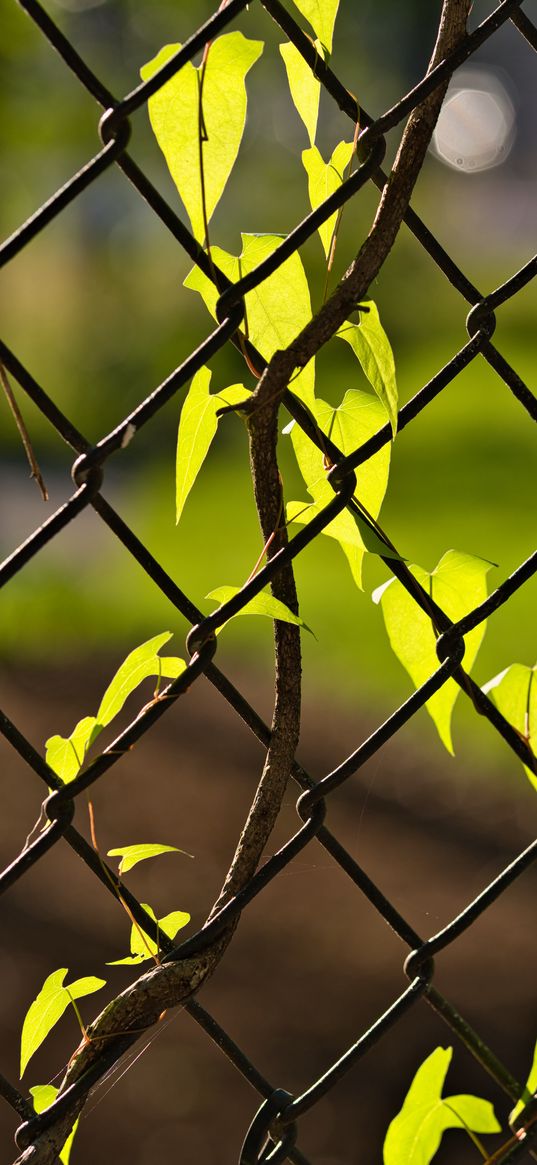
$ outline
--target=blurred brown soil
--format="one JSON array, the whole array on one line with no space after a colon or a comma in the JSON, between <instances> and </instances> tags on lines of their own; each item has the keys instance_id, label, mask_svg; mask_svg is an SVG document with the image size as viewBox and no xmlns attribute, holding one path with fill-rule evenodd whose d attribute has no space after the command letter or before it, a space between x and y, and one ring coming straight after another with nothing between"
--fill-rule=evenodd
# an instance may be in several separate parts
<instances>
[{"instance_id":1,"label":"blurred brown soil","mask_svg":"<svg viewBox=\"0 0 537 1165\"><path fill-rule=\"evenodd\" d=\"M273 1085L299 1095L355 1042L405 988L405 946L316 841L248 907L223 963L198 997ZM420 749L407 729L329 799L327 824L419 933L426 937L444 927L533 837L534 794L506 748L504 774L472 774L458 761ZM219 890L261 768L263 751L222 698L203 680L168 712L146 738L102 778L92 792L101 850L146 840L175 844L195 856L170 855L140 865L127 877L131 889L161 915L176 908L190 911L193 926L200 925ZM185 1165L237 1165L242 1140L261 1100L188 1014L167 1016L147 1049L127 1072L123 1065L89 1100L73 1150L72 1165L90 1165L98 1157L122 1165L149 1165L165 1159ZM108 980L102 995L81 1002L86 1021L137 972L104 964L127 953L130 925L122 910L63 841L5 895L2 901L3 950L0 1013L3 1074L17 1084L20 1031L24 1014L47 974L67 966L71 977L96 973ZM438 1045L455 1047L447 1092L476 1092L496 1102L499 1119L505 1119L510 1103L422 1000L300 1122L299 1146L314 1165L369 1165L381 1161L383 1135L421 1061ZM528 872L437 960L436 983L519 1079L528 1071L536 1032L534 878ZM51 733L69 733L77 718L94 710L110 673L108 661L93 661L67 669L5 669L2 685L2 708L39 750ZM325 774L361 743L381 718L343 715L320 700L305 711L300 759L316 778ZM39 813L45 787L4 740L0 744L3 797L0 844L3 866L15 858ZM75 1018L68 1015L31 1062L23 1085L47 1082L65 1064L78 1040ZM461 1134L447 1134L438 1165L478 1160L476 1148ZM278 848L297 828L296 787L290 787L271 848ZM0 1109L1 1161L11 1162L16 1115L4 1103ZM241 673L240 685L257 707L268 709L270 697L256 677ZM87 806L81 796L74 824L88 836Z\"/></svg>"}]
</instances>

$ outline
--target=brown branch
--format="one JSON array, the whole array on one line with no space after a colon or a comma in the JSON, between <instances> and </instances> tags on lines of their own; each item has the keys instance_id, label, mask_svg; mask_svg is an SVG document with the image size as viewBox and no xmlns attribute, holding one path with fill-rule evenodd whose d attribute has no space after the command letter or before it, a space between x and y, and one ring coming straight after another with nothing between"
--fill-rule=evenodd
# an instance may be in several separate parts
<instances>
[{"instance_id":1,"label":"brown branch","mask_svg":"<svg viewBox=\"0 0 537 1165\"><path fill-rule=\"evenodd\" d=\"M279 812L298 742L300 722L301 688L301 657L299 628L289 623L274 621L275 651L275 701L270 742L262 775L219 900L214 909L220 908L225 902L246 884L256 869ZM273 557L287 541L287 531L282 518L284 509L282 487L277 461L277 446L279 401L272 401L265 406L262 391L256 391L257 406L248 418L251 470L257 509L268 558ZM290 563L281 570L272 582L273 595L298 614L298 600L292 567Z\"/></svg>"},{"instance_id":2,"label":"brown branch","mask_svg":"<svg viewBox=\"0 0 537 1165\"><path fill-rule=\"evenodd\" d=\"M404 216L434 128L447 85L447 80L410 115L390 178L387 183L370 233L344 278L326 303L287 349L275 353L253 393L247 419L254 490L263 535L271 555L283 545L287 534L280 526L282 492L276 458L278 404L295 370L304 366L331 337L367 291L391 249ZM297 742L300 701L300 651L298 627L275 622L276 667L276 694L271 741L260 782L219 899L209 917L247 883L260 861L281 804ZM89 1042L69 1066L62 1088L69 1086L98 1058L102 1042L129 1032L138 1032L158 1022L163 1011L186 1002L213 972L231 939L236 922L202 953L151 969L107 1005L88 1030ZM17 1159L16 1165L52 1165L85 1101L81 1100ZM471 0L444 0L438 36L430 68L444 58L463 38ZM272 584L275 595L296 611L297 603L292 568L283 568Z\"/></svg>"}]
</instances>

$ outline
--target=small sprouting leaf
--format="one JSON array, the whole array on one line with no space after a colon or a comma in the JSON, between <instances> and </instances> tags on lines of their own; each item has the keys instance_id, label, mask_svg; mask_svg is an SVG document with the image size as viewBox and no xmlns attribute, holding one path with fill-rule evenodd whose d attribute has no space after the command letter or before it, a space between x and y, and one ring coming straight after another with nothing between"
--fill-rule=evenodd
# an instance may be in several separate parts
<instances>
[{"instance_id":1,"label":"small sprouting leaf","mask_svg":"<svg viewBox=\"0 0 537 1165\"><path fill-rule=\"evenodd\" d=\"M387 631L393 651L418 687L438 669L439 663L435 648L436 638L430 618L421 609L398 580L393 579L373 592L373 601L380 602ZM485 599L487 594L486 575L493 564L483 559L451 549L443 556L435 569L430 573L417 566L410 566L411 572L425 590L455 623ZM449 752L453 754L451 731L451 719L454 705L460 689L453 679L449 679L427 702L426 706L437 728L440 738ZM471 671L485 632L485 621L465 636L464 668Z\"/></svg>"},{"instance_id":2,"label":"small sprouting leaf","mask_svg":"<svg viewBox=\"0 0 537 1165\"><path fill-rule=\"evenodd\" d=\"M33 1099L33 1105L35 1112L39 1114L52 1105L57 1096L59 1089L50 1084L36 1085L29 1089ZM70 1133L61 1150L59 1155L62 1165L69 1165L70 1153L73 1141L79 1122L79 1118L77 1118Z\"/></svg>"},{"instance_id":3,"label":"small sprouting leaf","mask_svg":"<svg viewBox=\"0 0 537 1165\"><path fill-rule=\"evenodd\" d=\"M234 617L245 615L259 615L300 626L305 630L311 631L301 618L293 613L285 604L265 591L261 591L258 595L248 601ZM215 600L221 605L226 602L240 592L241 587L222 586L210 592L205 598Z\"/></svg>"},{"instance_id":4,"label":"small sprouting leaf","mask_svg":"<svg viewBox=\"0 0 537 1165\"><path fill-rule=\"evenodd\" d=\"M460 1129L480 1133L495 1133L501 1131L501 1127L496 1119L492 1104L473 1095L459 1095L443 1098L441 1094L452 1053L452 1048L445 1049L438 1047L424 1062L417 1071L401 1109L388 1128L383 1149L383 1161L385 1165L429 1165L438 1150L443 1133L448 1129Z\"/></svg>"},{"instance_id":5,"label":"small sprouting leaf","mask_svg":"<svg viewBox=\"0 0 537 1165\"><path fill-rule=\"evenodd\" d=\"M302 151L302 161L308 177L308 190L310 203L312 210L316 209L326 198L341 186L344 179L344 172L350 161L354 148L354 144L342 141L335 147L329 162L325 163L317 147L312 144L312 148ZM326 258L329 258L331 243L337 218L337 211L318 228Z\"/></svg>"},{"instance_id":6,"label":"small sprouting leaf","mask_svg":"<svg viewBox=\"0 0 537 1165\"><path fill-rule=\"evenodd\" d=\"M292 42L286 42L278 46L285 65L291 97L298 113L306 128L311 146L314 144L317 125L320 94L320 83L298 50ZM318 40L315 47L322 57L322 46Z\"/></svg>"},{"instance_id":7,"label":"small sprouting leaf","mask_svg":"<svg viewBox=\"0 0 537 1165\"><path fill-rule=\"evenodd\" d=\"M285 348L311 319L311 304L308 283L300 255L296 252L245 298L249 337L267 361L277 349ZM242 234L242 252L238 258L215 246L211 251L214 262L233 283L251 272L281 244L283 236ZM217 288L199 268L195 267L183 282L185 286L199 292L212 315L216 318ZM309 406L314 398L314 363L312 359L292 383L293 392Z\"/></svg>"},{"instance_id":8,"label":"small sprouting leaf","mask_svg":"<svg viewBox=\"0 0 537 1165\"><path fill-rule=\"evenodd\" d=\"M175 680L187 666L180 657L162 657L158 655L159 650L172 636L172 632L164 632L144 643L130 653L120 667L104 694L96 716L86 717L79 722L68 738L55 735L46 741L46 761L61 780L66 784L75 778L83 763L88 749L100 733L121 710L128 697L143 680L151 676Z\"/></svg>"},{"instance_id":9,"label":"small sprouting leaf","mask_svg":"<svg viewBox=\"0 0 537 1165\"><path fill-rule=\"evenodd\" d=\"M483 692L490 695L499 710L505 718L516 730L532 749L535 756L537 737L537 664L532 667L515 663L496 676L483 686ZM537 788L537 775L525 764L524 769L531 783Z\"/></svg>"},{"instance_id":10,"label":"small sprouting leaf","mask_svg":"<svg viewBox=\"0 0 537 1165\"><path fill-rule=\"evenodd\" d=\"M340 338L348 342L355 354L366 376L377 395L384 405L395 437L397 426L397 417L398 395L393 352L387 336L381 324L377 307L373 301L369 301L363 305L368 307L369 311L361 314L359 323L345 322L336 334Z\"/></svg>"},{"instance_id":11,"label":"small sprouting leaf","mask_svg":"<svg viewBox=\"0 0 537 1165\"><path fill-rule=\"evenodd\" d=\"M356 450L381 427L385 419L385 412L381 403L372 393L349 389L337 409L321 400L315 400L311 408L320 428L347 455ZM290 434L300 470L314 503L310 514L304 503L294 501L288 504L287 516L289 520L306 522L335 496L327 477L322 454L300 427L295 425ZM340 542L347 557L357 586L361 587L361 568L364 551L368 550L388 556L394 555L365 523L346 509L324 529L324 533ZM390 446L386 445L357 471L357 497L374 520L378 516L388 481L390 457Z\"/></svg>"},{"instance_id":12,"label":"small sprouting leaf","mask_svg":"<svg viewBox=\"0 0 537 1165\"><path fill-rule=\"evenodd\" d=\"M309 22L321 44L328 54L332 53L333 30L340 0L294 0L295 6Z\"/></svg>"},{"instance_id":13,"label":"small sprouting leaf","mask_svg":"<svg viewBox=\"0 0 537 1165\"><path fill-rule=\"evenodd\" d=\"M525 1087L526 1092L531 1097L537 1094L537 1042L535 1046L532 1065ZM527 1101L523 1099L519 1100L509 1116L509 1122L512 1127L526 1105Z\"/></svg>"},{"instance_id":14,"label":"small sprouting leaf","mask_svg":"<svg viewBox=\"0 0 537 1165\"><path fill-rule=\"evenodd\" d=\"M218 410L225 405L234 405L246 400L250 391L240 384L230 386L218 394L212 396L209 391L211 371L203 365L194 376L182 407L178 433L176 465L176 521L179 522L186 500L202 466L218 427Z\"/></svg>"},{"instance_id":15,"label":"small sprouting leaf","mask_svg":"<svg viewBox=\"0 0 537 1165\"><path fill-rule=\"evenodd\" d=\"M68 739L58 735L49 738L46 742L46 761L63 782L67 783L75 778L83 763L87 750L100 731L100 727L96 717L89 716L79 721Z\"/></svg>"},{"instance_id":16,"label":"small sprouting leaf","mask_svg":"<svg viewBox=\"0 0 537 1165\"><path fill-rule=\"evenodd\" d=\"M124 660L104 694L97 713L97 720L101 726L106 726L121 710L128 697L144 679L153 676L174 679L180 675L187 665L179 657L162 657L158 655L159 650L173 635L169 632L163 632L134 649Z\"/></svg>"},{"instance_id":17,"label":"small sprouting leaf","mask_svg":"<svg viewBox=\"0 0 537 1165\"><path fill-rule=\"evenodd\" d=\"M132 925L130 944L131 955L122 959L111 961L107 965L134 965L144 962L158 954L159 949L154 940L137 926ZM143 906L146 911L158 924L159 929L169 938L173 940L178 931L188 924L190 920L190 914L180 911L174 911L157 920L155 913L149 905L144 903Z\"/></svg>"},{"instance_id":18,"label":"small sprouting leaf","mask_svg":"<svg viewBox=\"0 0 537 1165\"><path fill-rule=\"evenodd\" d=\"M127 846L113 848L107 851L108 856L120 856L121 859L118 870L119 875L123 875L140 862L164 853L173 852L185 854L186 852L175 846L155 843L140 843Z\"/></svg>"},{"instance_id":19,"label":"small sprouting leaf","mask_svg":"<svg viewBox=\"0 0 537 1165\"><path fill-rule=\"evenodd\" d=\"M46 979L40 992L27 1011L24 1021L21 1039L21 1079L29 1061L72 1001L99 990L104 986L106 981L92 976L82 977L66 987L63 982L68 971L65 967L54 972Z\"/></svg>"},{"instance_id":20,"label":"small sprouting leaf","mask_svg":"<svg viewBox=\"0 0 537 1165\"><path fill-rule=\"evenodd\" d=\"M247 104L245 82L246 75L263 51L263 42L248 40L237 30L217 38L212 42L207 57L200 103L200 70L189 61L149 99L148 107L151 125L190 219L195 237L203 243L205 236L200 165L200 136L201 140L207 221L211 217L224 189L236 159L244 129ZM181 44L171 44L162 48L155 58L141 69L142 80L148 80L181 48Z\"/></svg>"}]
</instances>

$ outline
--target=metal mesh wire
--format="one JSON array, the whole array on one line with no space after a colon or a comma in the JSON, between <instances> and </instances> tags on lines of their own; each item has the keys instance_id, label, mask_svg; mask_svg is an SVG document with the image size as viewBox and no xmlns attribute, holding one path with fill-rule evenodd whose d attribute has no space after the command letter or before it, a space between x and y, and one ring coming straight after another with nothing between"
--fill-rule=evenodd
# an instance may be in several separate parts
<instances>
[{"instance_id":1,"label":"metal mesh wire","mask_svg":"<svg viewBox=\"0 0 537 1165\"><path fill-rule=\"evenodd\" d=\"M131 433L147 424L200 367L229 342L249 350L257 368L266 364L240 333L243 295L258 285L313 234L322 220L372 181L381 190L387 179L380 166L386 132L399 124L418 104L509 19L535 51L537 31L523 11L520 0L504 0L462 43L460 47L381 117L372 121L344 87L280 0L264 0L263 9L291 40L341 110L364 127L360 167L331 200L300 223L269 258L233 285L215 268L197 242L128 153L129 119L175 73L245 9L247 0L232 0L217 11L155 75L118 102L89 67L36 0L19 0L22 7L66 65L105 111L100 121L101 150L6 241L0 251L2 265L14 259L91 184L112 166L118 167L167 228L173 241L219 286L218 324L197 349L112 430L92 446L5 343L0 342L0 359L4 367L75 452L73 495L5 561L0 570L1 583L6 583L88 507L93 509L153 582L195 629L187 639L191 657L185 672L166 689L167 700L156 700L70 784L65 787L7 715L0 713L0 729L15 750L53 792L47 802L48 825L0 875L2 892L20 879L63 837L109 893L116 895L119 880L72 824L76 798L102 775L204 674L265 746L271 733L253 706L213 662L216 629L268 583L283 566L301 552L352 498L355 470L391 440L389 424L347 458L331 443L328 452L337 469L334 500L218 612L205 618L104 497L102 490L106 464L127 442ZM326 799L380 749L451 676L518 757L536 773L537 766L529 746L463 669L464 636L500 608L536 572L537 556L531 556L490 597L456 624L435 606L439 664L437 671L336 769L316 783L296 761L291 773L299 788L300 827L211 922L177 948L160 933L159 940L168 958L183 959L201 952L295 856L316 838L409 949L405 969L410 984L325 1073L294 1097L269 1082L198 1001L191 997L186 1009L263 1098L263 1103L246 1137L240 1163L288 1160L303 1165L308 1161L298 1147L299 1121L421 999L432 1007L514 1102L521 1094L520 1084L435 986L433 958L452 945L531 864L537 852L534 844L524 851L436 935L420 936L324 824ZM460 269L416 213L409 208L404 220L414 236L470 309L467 320L468 342L399 412L401 431L480 354L533 420L537 411L532 393L494 344L495 310L518 294L537 272L537 261L534 257L500 286L484 296ZM12 1084L0 1077L0 1092L24 1121L18 1142L22 1148L35 1143L76 1097L85 1097L133 1041L119 1037L103 1049L90 1069L40 1117ZM528 1108L525 1130L505 1148L497 1163L528 1159L537 1127ZM431 611L418 584L403 564L386 560L421 609ZM289 392L283 399L298 424L322 447L307 412ZM135 919L156 938L155 924L124 885L120 890Z\"/></svg>"}]
</instances>

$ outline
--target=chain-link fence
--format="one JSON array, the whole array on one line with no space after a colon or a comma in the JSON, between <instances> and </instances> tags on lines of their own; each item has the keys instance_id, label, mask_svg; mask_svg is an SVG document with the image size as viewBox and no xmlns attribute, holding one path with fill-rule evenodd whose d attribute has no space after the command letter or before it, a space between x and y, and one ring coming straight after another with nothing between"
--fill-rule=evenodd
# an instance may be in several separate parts
<instances>
[{"instance_id":1,"label":"chain-link fence","mask_svg":"<svg viewBox=\"0 0 537 1165\"><path fill-rule=\"evenodd\" d=\"M84 1062L75 1060L55 1102L40 1115L9 1080L0 1077L0 1093L24 1122L16 1136L25 1161L54 1161L61 1141L88 1094L164 1009L180 1002L260 1095L263 1102L244 1140L240 1165L288 1160L305 1165L307 1160L300 1148L300 1118L322 1099L401 1018L425 1000L514 1103L522 1094L521 1084L434 984L434 958L453 944L530 866L536 854L535 844L519 855L441 931L426 938L420 936L324 824L328 797L374 755L452 676L480 716L485 716L507 745L534 774L537 768L529 742L514 728L463 669L464 636L499 609L536 572L537 556L528 557L486 600L454 624L417 582L403 561L387 555L386 563L436 628L439 665L435 673L336 769L316 783L294 759L290 771L301 792L296 806L302 824L280 849L217 903L204 927L177 948L161 933L143 907L72 824L76 799L120 759L149 728L204 674L265 747L270 745L271 731L256 710L215 664L216 630L275 578L346 507L355 508L356 470L392 439L388 424L347 457L319 429L308 410L290 390L288 370L278 388L279 398L327 459L335 497L300 532L281 545L239 592L205 618L109 503L102 488L107 465L221 347L231 342L261 372L267 365L244 331L244 295L262 283L318 229L318 225L371 182L384 191L387 178L381 167L385 149L384 135L445 86L454 71L509 20L533 49L537 49L537 31L516 0L504 0L473 32L460 35L457 45L384 115L373 121L357 103L280 0L263 0L265 15L283 30L338 107L362 130L358 142L359 167L328 200L299 224L274 252L251 273L231 285L129 154L130 118L219 32L234 25L248 0L228 0L154 76L118 102L36 0L18 0L47 41L104 111L99 124L103 148L6 241L0 252L3 265L14 259L108 168L116 165L169 231L172 242L183 249L219 289L218 324L198 348L109 433L92 446L5 343L0 344L1 365L75 452L73 495L4 562L0 575L5 584L87 508L91 507L162 593L194 627L188 638L190 660L186 668L101 755L65 786L6 713L0 715L2 734L49 789L45 827L1 874L2 891L16 883L63 837L108 893L123 900L133 918L163 949L162 965L131 987L131 1020L111 1010L110 1029L94 1037ZM408 949L405 964L408 986L364 1033L357 1036L336 1062L295 1097L266 1078L194 997L200 983L221 957L242 911L313 840L320 843ZM485 296L476 288L410 206L404 213L404 222L470 310L467 318L468 342L399 412L398 429L402 430L480 354L532 420L537 416L535 398L493 342L496 309L514 297L536 274L535 258ZM493 1159L499 1164L529 1158L537 1132L534 1105L530 1102L520 1117L517 1130ZM312 353L306 345L300 357L303 366ZM317 351L330 332L314 338ZM290 365L299 363L296 344Z\"/></svg>"}]
</instances>

